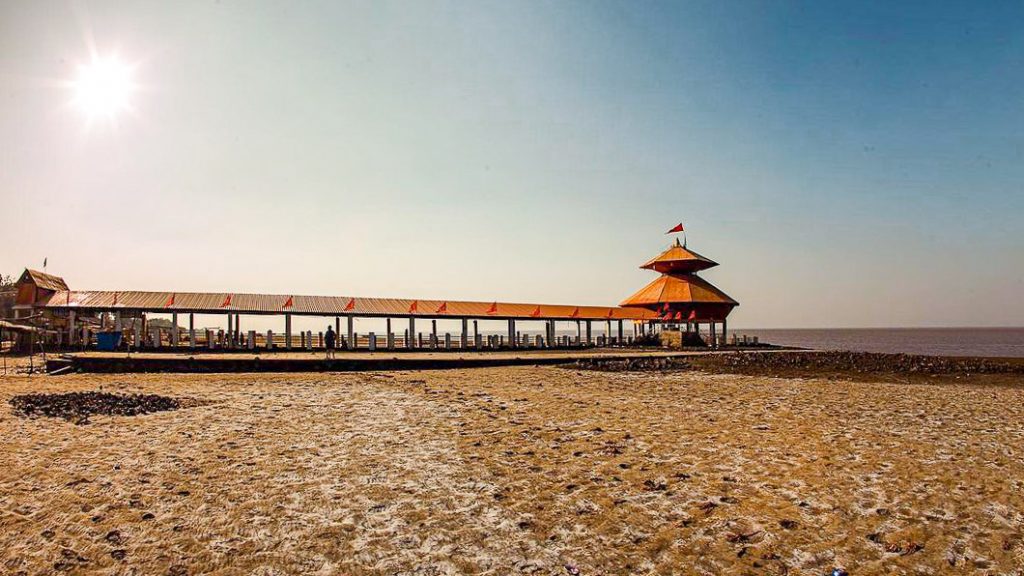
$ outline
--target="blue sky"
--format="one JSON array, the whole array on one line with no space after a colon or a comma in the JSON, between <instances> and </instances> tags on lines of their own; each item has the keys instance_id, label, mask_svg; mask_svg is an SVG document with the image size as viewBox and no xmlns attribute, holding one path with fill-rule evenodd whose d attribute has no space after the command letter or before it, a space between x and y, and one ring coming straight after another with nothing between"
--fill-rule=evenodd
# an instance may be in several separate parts
<instances>
[{"instance_id":1,"label":"blue sky","mask_svg":"<svg viewBox=\"0 0 1024 576\"><path fill-rule=\"evenodd\" d=\"M692 247L723 264L705 276L742 303L731 323L742 327L1024 325L1024 5L1019 3L771 2L477 2L220 2L0 2L0 199L8 216L0 230L0 269L12 274L49 256L51 269L79 288L217 290L615 304L653 278L636 267L668 244L663 232L682 219ZM73 95L59 85L90 57L90 47L135 65L131 112L90 126L68 102Z\"/></svg>"}]
</instances>

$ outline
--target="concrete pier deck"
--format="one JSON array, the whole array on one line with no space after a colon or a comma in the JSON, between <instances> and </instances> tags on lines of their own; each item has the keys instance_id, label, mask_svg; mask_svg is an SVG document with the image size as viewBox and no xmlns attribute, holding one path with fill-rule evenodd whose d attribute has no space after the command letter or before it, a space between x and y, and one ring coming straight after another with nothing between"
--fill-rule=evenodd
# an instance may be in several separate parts
<instances>
[{"instance_id":1,"label":"concrete pier deck","mask_svg":"<svg viewBox=\"0 0 1024 576\"><path fill-rule=\"evenodd\" d=\"M47 363L47 372L126 373L176 372L183 373L282 372L328 372L394 370L428 370L526 365L553 365L570 363L583 358L624 359L641 357L662 358L698 355L710 352L684 351L667 351L659 349L616 350L612 349L479 352L338 352L336 359L326 359L323 353L293 352L277 352L269 354L231 353L184 354L178 353L112 353L90 352L76 353L49 359Z\"/></svg>"}]
</instances>

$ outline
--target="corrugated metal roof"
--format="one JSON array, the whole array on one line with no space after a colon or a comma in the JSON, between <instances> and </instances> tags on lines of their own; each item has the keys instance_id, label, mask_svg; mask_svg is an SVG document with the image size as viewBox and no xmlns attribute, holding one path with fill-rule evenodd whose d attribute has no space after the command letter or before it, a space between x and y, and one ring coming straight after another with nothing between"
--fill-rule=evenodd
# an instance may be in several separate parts
<instances>
[{"instance_id":1,"label":"corrugated metal roof","mask_svg":"<svg viewBox=\"0 0 1024 576\"><path fill-rule=\"evenodd\" d=\"M674 245L640 267L654 270L662 273L671 272L694 272L710 268L719 264L681 245L677 239Z\"/></svg>"},{"instance_id":2,"label":"corrugated metal roof","mask_svg":"<svg viewBox=\"0 0 1024 576\"><path fill-rule=\"evenodd\" d=\"M165 312L273 314L381 316L415 316L435 318L456 317L486 318L624 320L652 319L657 315L646 310L632 308L516 303L369 298L348 296L315 296L289 295L121 291L65 291L55 294L39 306L46 308L68 308L102 310L120 309Z\"/></svg>"},{"instance_id":3,"label":"corrugated metal roof","mask_svg":"<svg viewBox=\"0 0 1024 576\"><path fill-rule=\"evenodd\" d=\"M734 306L739 304L723 292L705 280L695 275L689 274L664 274L622 302L619 306L630 307L638 307L653 306L666 303L673 304L726 304Z\"/></svg>"}]
</instances>

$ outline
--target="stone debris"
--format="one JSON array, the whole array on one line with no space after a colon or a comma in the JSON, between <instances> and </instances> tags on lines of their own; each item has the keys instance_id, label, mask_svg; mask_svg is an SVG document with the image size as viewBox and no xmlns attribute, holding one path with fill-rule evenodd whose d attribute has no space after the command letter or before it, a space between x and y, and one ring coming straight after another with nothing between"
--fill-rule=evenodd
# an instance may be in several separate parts
<instances>
[{"instance_id":1,"label":"stone debris","mask_svg":"<svg viewBox=\"0 0 1024 576\"><path fill-rule=\"evenodd\" d=\"M162 411L177 410L181 405L178 399L152 394L115 394L103 392L70 392L62 394L28 394L11 397L10 404L16 413L30 418L41 416L60 418L79 424L87 424L91 415L134 416Z\"/></svg>"},{"instance_id":2,"label":"stone debris","mask_svg":"<svg viewBox=\"0 0 1024 576\"><path fill-rule=\"evenodd\" d=\"M612 359L592 358L580 359L567 367L583 370L588 370L608 372L661 371L687 370L691 368L690 363L684 359L672 357L639 357L626 359Z\"/></svg>"}]
</instances>

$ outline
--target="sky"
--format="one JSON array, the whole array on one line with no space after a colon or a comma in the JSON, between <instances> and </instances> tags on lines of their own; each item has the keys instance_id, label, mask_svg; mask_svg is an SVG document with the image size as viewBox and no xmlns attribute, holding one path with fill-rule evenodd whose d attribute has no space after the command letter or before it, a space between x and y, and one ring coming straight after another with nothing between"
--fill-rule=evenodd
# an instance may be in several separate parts
<instances>
[{"instance_id":1,"label":"sky","mask_svg":"<svg viewBox=\"0 0 1024 576\"><path fill-rule=\"evenodd\" d=\"M0 0L0 272L14 275L44 262L75 289L260 292L609 305L620 302L656 276L637 267L669 245L665 231L682 221L690 248L722 264L702 275L741 303L730 318L730 327L1024 326L1024 5L1019 2L383 2L65 2ZM82 109L72 82L94 58L125 63L132 86L124 109L97 118Z\"/></svg>"}]
</instances>

